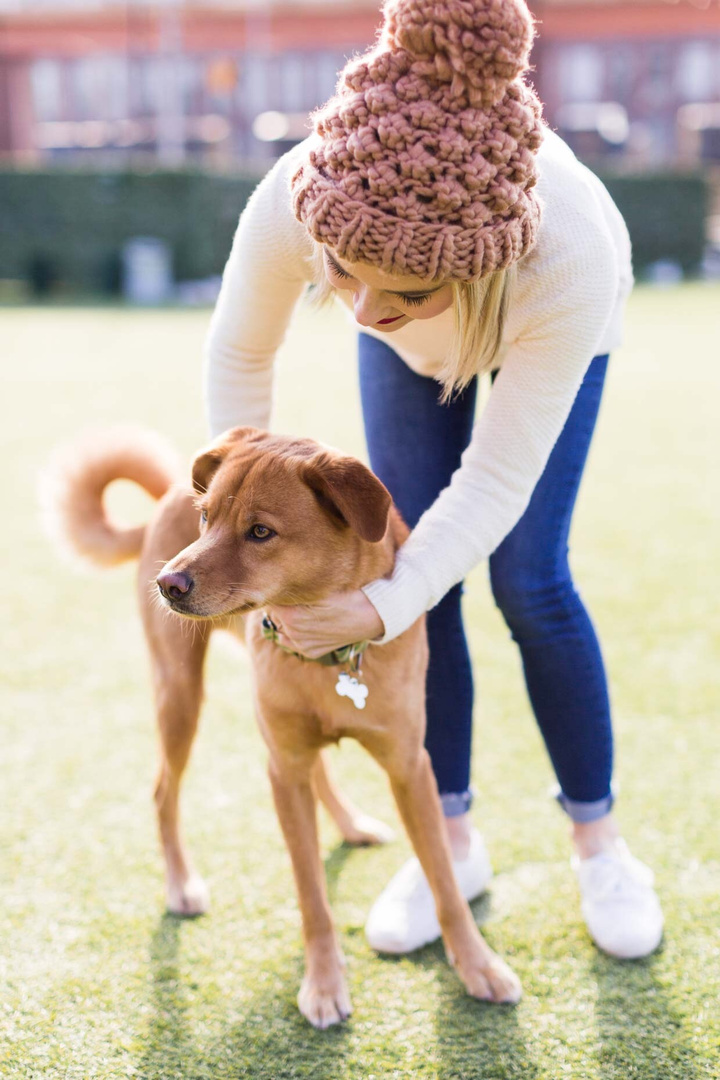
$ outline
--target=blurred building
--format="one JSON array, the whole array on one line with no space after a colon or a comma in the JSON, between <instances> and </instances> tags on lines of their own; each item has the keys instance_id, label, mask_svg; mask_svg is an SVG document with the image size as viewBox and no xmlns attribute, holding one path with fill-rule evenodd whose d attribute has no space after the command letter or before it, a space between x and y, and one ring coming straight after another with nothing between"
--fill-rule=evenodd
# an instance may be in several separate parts
<instances>
[{"instance_id":1,"label":"blurred building","mask_svg":"<svg viewBox=\"0 0 720 1080\"><path fill-rule=\"evenodd\" d=\"M152 3L130 0L0 0L0 153L26 159L99 158L121 161L147 156L171 163L192 159L211 163L272 158L307 132L307 113L330 95L346 57L371 42L379 19L376 0L334 0L333 4L304 0L204 0L166 0Z\"/></svg>"},{"instance_id":2,"label":"blurred building","mask_svg":"<svg viewBox=\"0 0 720 1080\"><path fill-rule=\"evenodd\" d=\"M307 113L333 92L337 72L347 56L369 47L380 21L378 0L59 0L0 0L0 155L15 161L83 161L122 164L145 159L173 164L189 160L210 164L268 161L307 132ZM720 3L716 0L530 0L540 33L533 55L534 80L550 121L585 160L607 162L624 171L720 162Z\"/></svg>"},{"instance_id":3,"label":"blurred building","mask_svg":"<svg viewBox=\"0 0 720 1080\"><path fill-rule=\"evenodd\" d=\"M616 166L630 170L720 162L720 3L716 0L535 0L530 4L541 25L533 59L537 69L537 85L549 119L584 160L614 157Z\"/></svg>"}]
</instances>

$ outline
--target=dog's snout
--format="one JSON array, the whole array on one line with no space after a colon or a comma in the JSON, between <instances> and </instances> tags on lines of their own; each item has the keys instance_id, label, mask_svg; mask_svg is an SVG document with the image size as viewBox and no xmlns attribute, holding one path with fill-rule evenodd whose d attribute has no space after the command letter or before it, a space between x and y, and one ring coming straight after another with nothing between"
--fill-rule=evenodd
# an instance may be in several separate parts
<instances>
[{"instance_id":1,"label":"dog's snout","mask_svg":"<svg viewBox=\"0 0 720 1080\"><path fill-rule=\"evenodd\" d=\"M188 594L191 590L194 583L192 578L188 574L181 572L173 572L171 573L163 573L158 576L156 582L161 593L169 600L179 600Z\"/></svg>"}]
</instances>

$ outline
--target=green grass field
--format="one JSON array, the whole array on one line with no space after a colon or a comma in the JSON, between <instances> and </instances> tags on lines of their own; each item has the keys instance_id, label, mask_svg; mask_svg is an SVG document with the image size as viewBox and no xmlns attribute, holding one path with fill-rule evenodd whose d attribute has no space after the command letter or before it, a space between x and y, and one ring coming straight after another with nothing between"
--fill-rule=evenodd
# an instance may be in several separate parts
<instances>
[{"instance_id":1,"label":"green grass field","mask_svg":"<svg viewBox=\"0 0 720 1080\"><path fill-rule=\"evenodd\" d=\"M637 289L631 303L626 345L615 357L575 525L573 566L603 639L615 710L621 823L634 851L655 867L668 922L664 946L647 961L622 964L597 953L582 924L568 858L567 823L547 794L553 778L524 693L518 657L490 596L484 566L473 572L465 602L478 687L473 777L479 793L474 816L486 835L498 874L489 894L473 908L488 938L524 979L525 998L516 1010L486 1006L465 998L438 945L397 961L377 958L365 944L362 929L368 906L409 849L403 839L381 850L348 850L323 818L322 839L331 896L348 961L355 1012L349 1023L325 1034L310 1029L295 1010L302 943L288 860L272 808L262 746L251 713L247 662L241 650L218 635L208 666L208 698L185 790L186 834L214 896L210 915L188 923L166 917L151 795L156 752L149 680L134 598L132 567L83 578L56 560L39 528L34 498L35 475L55 443L89 424L133 420L162 430L189 456L204 440L199 359L208 312L5 308L0 314L0 346L5 374L2 428L5 498L2 538L2 763L0 901L0 1077L69 1078L384 1080L409 1077L466 1080L688 1080L720 1076L720 772L718 556L720 549L720 287L691 285L668 290ZM341 317L301 311L281 356L276 425L363 454L351 329ZM357 747L345 744L335 757L342 780L357 802L397 825L384 777ZM113 502L129 514L146 515L145 502L120 489Z\"/></svg>"}]
</instances>

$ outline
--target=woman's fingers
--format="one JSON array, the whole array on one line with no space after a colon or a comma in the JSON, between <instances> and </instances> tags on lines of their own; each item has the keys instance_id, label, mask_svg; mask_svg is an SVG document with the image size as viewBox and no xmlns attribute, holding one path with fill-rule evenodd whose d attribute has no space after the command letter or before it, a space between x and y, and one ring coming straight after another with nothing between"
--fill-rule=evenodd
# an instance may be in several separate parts
<instances>
[{"instance_id":1,"label":"woman's fingers","mask_svg":"<svg viewBox=\"0 0 720 1080\"><path fill-rule=\"evenodd\" d=\"M284 622L279 619L274 612L267 611L276 629L276 642L282 647L291 651L296 652L311 659L316 659L331 650L317 644L317 633L315 628L310 632L294 625L293 612L297 610L293 608L285 608Z\"/></svg>"},{"instance_id":2,"label":"woman's fingers","mask_svg":"<svg viewBox=\"0 0 720 1080\"><path fill-rule=\"evenodd\" d=\"M278 632L277 640L280 644L310 659L318 659L328 653L352 643L368 639L372 640L383 633L382 623L375 609L360 590L336 594L311 605L282 606L266 610Z\"/></svg>"},{"instance_id":3,"label":"woman's fingers","mask_svg":"<svg viewBox=\"0 0 720 1080\"><path fill-rule=\"evenodd\" d=\"M333 648L302 646L294 641L286 635L278 635L277 639L277 643L284 648L297 653L311 660L316 660L325 655L329 652L333 651Z\"/></svg>"}]
</instances>

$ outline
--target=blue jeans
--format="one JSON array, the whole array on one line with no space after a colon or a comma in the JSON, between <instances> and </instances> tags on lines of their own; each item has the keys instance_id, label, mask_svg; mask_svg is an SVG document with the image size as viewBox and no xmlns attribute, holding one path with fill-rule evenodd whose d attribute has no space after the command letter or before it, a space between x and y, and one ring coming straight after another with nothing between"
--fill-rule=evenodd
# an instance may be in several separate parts
<instances>
[{"instance_id":1,"label":"blue jeans","mask_svg":"<svg viewBox=\"0 0 720 1080\"><path fill-rule=\"evenodd\" d=\"M606 676L595 630L573 583L568 560L568 540L572 514L600 404L608 357L599 355L591 363L567 421L522 518L489 559L493 596L520 650L529 697L559 783L561 805L575 821L594 821L610 810L613 741ZM477 390L476 381L449 404L439 405L439 383L412 371L385 342L359 334L359 369L362 406L371 467L388 489L411 529L449 481L471 436ZM460 583L427 614L430 662L427 677L427 743L446 814L452 816L469 809L473 690L472 671L462 620Z\"/></svg>"}]
</instances>

